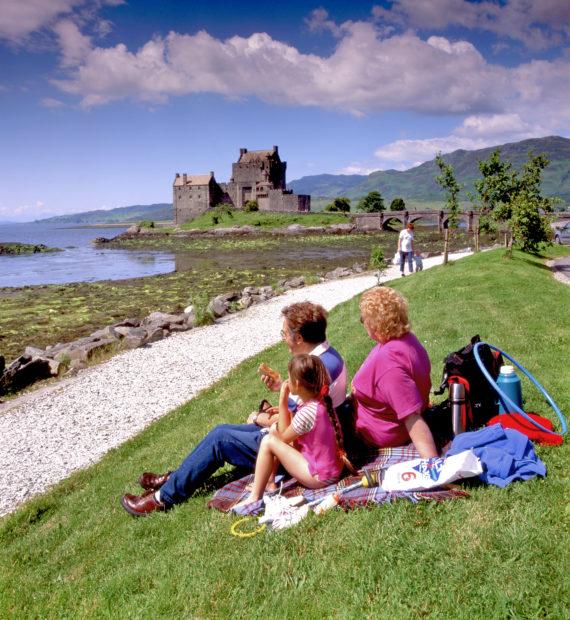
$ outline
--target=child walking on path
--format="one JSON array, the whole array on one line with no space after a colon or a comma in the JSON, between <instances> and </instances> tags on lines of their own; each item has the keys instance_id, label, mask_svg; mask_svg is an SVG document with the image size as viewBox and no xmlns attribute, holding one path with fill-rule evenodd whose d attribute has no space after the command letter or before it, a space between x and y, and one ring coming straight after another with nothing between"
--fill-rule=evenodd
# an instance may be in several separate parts
<instances>
[{"instance_id":1,"label":"child walking on path","mask_svg":"<svg viewBox=\"0 0 570 620\"><path fill-rule=\"evenodd\" d=\"M338 481L345 465L353 469L345 454L340 426L336 417L328 391L330 381L325 367L317 355L301 354L292 358L289 364L289 378L281 386L279 405L279 422L262 441L256 463L254 479L250 495L244 500L235 506L234 510L261 499L275 469L276 459L301 485L316 490ZM296 394L303 402L292 419L287 405L290 392Z\"/></svg>"},{"instance_id":2,"label":"child walking on path","mask_svg":"<svg viewBox=\"0 0 570 620\"><path fill-rule=\"evenodd\" d=\"M421 271L423 271L423 260L422 255L418 249L417 251L416 249L414 258L415 264L415 270L416 272Z\"/></svg>"}]
</instances>

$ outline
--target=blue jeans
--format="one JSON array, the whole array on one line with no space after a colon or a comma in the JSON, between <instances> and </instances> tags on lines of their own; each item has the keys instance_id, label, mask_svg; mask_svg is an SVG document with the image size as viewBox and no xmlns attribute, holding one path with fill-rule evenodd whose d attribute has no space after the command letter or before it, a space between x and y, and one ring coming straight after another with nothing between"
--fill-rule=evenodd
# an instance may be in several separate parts
<instances>
[{"instance_id":1,"label":"blue jeans","mask_svg":"<svg viewBox=\"0 0 570 620\"><path fill-rule=\"evenodd\" d=\"M409 272L413 274L413 252L408 252L400 251L400 270L403 275L404 271L404 267L407 259L408 264Z\"/></svg>"},{"instance_id":2,"label":"blue jeans","mask_svg":"<svg viewBox=\"0 0 570 620\"><path fill-rule=\"evenodd\" d=\"M261 428L254 424L225 424L214 427L185 459L177 470L172 473L167 481L160 490L161 500L168 506L186 501L199 486L218 469L226 463L253 470L262 437Z\"/></svg>"}]
</instances>

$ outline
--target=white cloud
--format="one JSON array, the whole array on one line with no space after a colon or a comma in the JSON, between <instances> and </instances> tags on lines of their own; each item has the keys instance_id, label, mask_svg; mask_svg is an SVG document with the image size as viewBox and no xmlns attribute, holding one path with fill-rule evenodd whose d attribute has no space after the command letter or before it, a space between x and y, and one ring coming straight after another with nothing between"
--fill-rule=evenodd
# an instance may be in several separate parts
<instances>
[{"instance_id":1,"label":"white cloud","mask_svg":"<svg viewBox=\"0 0 570 620\"><path fill-rule=\"evenodd\" d=\"M551 126L528 123L522 120L518 114L507 113L503 114L468 116L461 125L454 129L448 136L417 140L398 140L385 145L377 149L374 154L379 159L381 169L392 168L404 170L430 160L434 158L437 152L448 153L459 149L470 150L480 149L494 146L502 143L513 142L536 137L542 137L554 132Z\"/></svg>"},{"instance_id":2,"label":"white cloud","mask_svg":"<svg viewBox=\"0 0 570 620\"><path fill-rule=\"evenodd\" d=\"M488 64L473 46L466 42L450 42L440 37L426 41L410 33L381 39L371 23L355 22L347 26L333 54L327 57L301 53L296 48L275 40L265 33L258 33L246 38L236 36L221 42L203 31L191 36L172 32L165 38L157 37L133 53L122 44L110 48L92 47L67 78L53 82L65 92L80 96L84 106L98 105L125 98L161 102L172 96L201 92L217 93L230 97L255 96L264 101L276 104L324 107L362 114L396 108L435 113L472 113L500 109L511 90L506 69ZM63 61L67 63L75 50L73 37L68 33L71 46L62 38ZM82 54L85 50L83 38L78 46Z\"/></svg>"},{"instance_id":3,"label":"white cloud","mask_svg":"<svg viewBox=\"0 0 570 620\"><path fill-rule=\"evenodd\" d=\"M354 175L368 175L374 171L378 170L378 166L372 167L355 162L347 166L336 171L335 174Z\"/></svg>"},{"instance_id":4,"label":"white cloud","mask_svg":"<svg viewBox=\"0 0 570 620\"><path fill-rule=\"evenodd\" d=\"M328 31L335 36L340 36L342 32L342 27L337 25L333 20L328 19L329 15L327 11L321 7L313 10L310 14L304 21L310 32L319 32Z\"/></svg>"},{"instance_id":5,"label":"white cloud","mask_svg":"<svg viewBox=\"0 0 570 620\"><path fill-rule=\"evenodd\" d=\"M38 200L35 204L27 204L16 207L7 207L0 205L0 216L4 219L11 219L20 220L25 217L26 218L44 217L52 213L52 211L48 210L43 202Z\"/></svg>"},{"instance_id":6,"label":"white cloud","mask_svg":"<svg viewBox=\"0 0 570 620\"><path fill-rule=\"evenodd\" d=\"M491 32L498 36L517 40L532 49L543 49L558 45L568 40L570 36L570 2L566 0L507 0L503 3L492 1L473 2L468 0L395 0L389 10L379 6L373 7L373 15L381 23L395 24L404 28L443 30L450 26L457 26Z\"/></svg>"},{"instance_id":7,"label":"white cloud","mask_svg":"<svg viewBox=\"0 0 570 620\"><path fill-rule=\"evenodd\" d=\"M95 20L95 28L103 37L109 30L112 23L97 18L96 13L103 6L115 6L123 4L124 0L2 0L0 12L0 39L4 39L16 44L21 44L33 33L46 28L50 28L56 21L64 16L76 20L80 23Z\"/></svg>"},{"instance_id":8,"label":"white cloud","mask_svg":"<svg viewBox=\"0 0 570 620\"><path fill-rule=\"evenodd\" d=\"M16 41L47 25L58 16L71 13L75 7L82 4L84 0L3 0L0 15L0 38Z\"/></svg>"},{"instance_id":9,"label":"white cloud","mask_svg":"<svg viewBox=\"0 0 570 620\"><path fill-rule=\"evenodd\" d=\"M91 51L91 43L90 38L82 34L76 24L70 20L62 20L53 25L53 30L58 38L61 50L61 65L64 67L71 67L76 66L82 62L88 56Z\"/></svg>"},{"instance_id":10,"label":"white cloud","mask_svg":"<svg viewBox=\"0 0 570 620\"><path fill-rule=\"evenodd\" d=\"M65 103L57 99L49 97L46 97L41 100L40 104L42 107L54 109L59 108L65 107L66 105Z\"/></svg>"}]
</instances>

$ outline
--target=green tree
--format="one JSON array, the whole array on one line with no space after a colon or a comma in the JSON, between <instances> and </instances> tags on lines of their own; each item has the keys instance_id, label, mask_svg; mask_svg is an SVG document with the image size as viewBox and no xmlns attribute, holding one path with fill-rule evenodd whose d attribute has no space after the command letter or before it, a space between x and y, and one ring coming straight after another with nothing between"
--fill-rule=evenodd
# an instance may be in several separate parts
<instances>
[{"instance_id":1,"label":"green tree","mask_svg":"<svg viewBox=\"0 0 570 620\"><path fill-rule=\"evenodd\" d=\"M547 219L541 212L551 212L556 199L541 196L541 172L550 164L547 156L543 154L535 156L529 151L528 160L525 164L516 184L516 192L511 197L509 201L501 203L493 209L492 214L497 221L504 223L510 228L512 236L511 243L517 245L525 252L536 253L543 244L549 243L549 224Z\"/></svg>"},{"instance_id":2,"label":"green tree","mask_svg":"<svg viewBox=\"0 0 570 620\"><path fill-rule=\"evenodd\" d=\"M336 197L330 204L325 207L325 211L330 212L350 212L350 199L343 197Z\"/></svg>"},{"instance_id":3,"label":"green tree","mask_svg":"<svg viewBox=\"0 0 570 620\"><path fill-rule=\"evenodd\" d=\"M406 206L404 200L400 197L398 197L393 199L390 205L390 210L393 211L404 211Z\"/></svg>"},{"instance_id":4,"label":"green tree","mask_svg":"<svg viewBox=\"0 0 570 620\"><path fill-rule=\"evenodd\" d=\"M450 164L446 164L442 157L441 152L436 155L436 163L440 170L441 174L434 180L443 188L446 193L446 206L450 213L448 220L448 228L457 228L459 208L458 195L462 187L456 180L453 168Z\"/></svg>"},{"instance_id":5,"label":"green tree","mask_svg":"<svg viewBox=\"0 0 570 620\"><path fill-rule=\"evenodd\" d=\"M380 212L385 210L384 201L379 191L374 190L370 192L359 201L357 205L357 210L368 213Z\"/></svg>"},{"instance_id":6,"label":"green tree","mask_svg":"<svg viewBox=\"0 0 570 620\"><path fill-rule=\"evenodd\" d=\"M244 207L244 211L247 212L255 212L259 211L259 206L257 201L255 200L250 200L245 203Z\"/></svg>"},{"instance_id":7,"label":"green tree","mask_svg":"<svg viewBox=\"0 0 570 620\"><path fill-rule=\"evenodd\" d=\"M376 246L372 248L370 258L370 266L374 269L376 269L377 283L379 286L381 277L385 271L387 266L383 250L380 246Z\"/></svg>"},{"instance_id":8,"label":"green tree","mask_svg":"<svg viewBox=\"0 0 570 620\"><path fill-rule=\"evenodd\" d=\"M471 197L480 215L479 224L479 229L490 231L496 229L491 213L497 206L509 203L518 190L518 177L516 171L512 170L511 162L501 160L501 149L495 149L487 160L479 160L478 166L483 178L473 181L476 192L476 198Z\"/></svg>"}]
</instances>

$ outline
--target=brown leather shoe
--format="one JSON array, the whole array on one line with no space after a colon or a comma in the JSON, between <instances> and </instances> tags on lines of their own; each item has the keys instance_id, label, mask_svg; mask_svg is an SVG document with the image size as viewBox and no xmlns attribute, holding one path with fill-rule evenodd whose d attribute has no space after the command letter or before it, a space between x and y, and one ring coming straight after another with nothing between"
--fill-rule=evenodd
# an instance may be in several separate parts
<instances>
[{"instance_id":1,"label":"brown leather shoe","mask_svg":"<svg viewBox=\"0 0 570 620\"><path fill-rule=\"evenodd\" d=\"M150 472L144 472L139 479L139 483L142 488L146 490L151 490L155 491L161 488L166 482L170 476L171 472L164 474L157 474Z\"/></svg>"},{"instance_id":2,"label":"brown leather shoe","mask_svg":"<svg viewBox=\"0 0 570 620\"><path fill-rule=\"evenodd\" d=\"M128 494L124 495L121 500L121 503L124 509L130 514L135 517L144 516L156 511L164 511L166 508L162 502L157 502L154 496L154 491L148 491L139 496Z\"/></svg>"}]
</instances>

